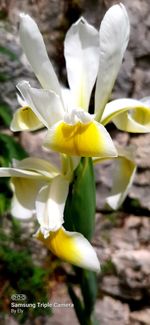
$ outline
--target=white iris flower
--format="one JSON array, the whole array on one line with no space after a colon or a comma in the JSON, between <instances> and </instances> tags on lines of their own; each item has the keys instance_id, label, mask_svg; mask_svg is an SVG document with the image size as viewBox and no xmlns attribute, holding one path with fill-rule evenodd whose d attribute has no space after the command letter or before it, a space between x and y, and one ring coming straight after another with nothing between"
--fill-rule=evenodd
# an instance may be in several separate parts
<instances>
[{"instance_id":1,"label":"white iris flower","mask_svg":"<svg viewBox=\"0 0 150 325\"><path fill-rule=\"evenodd\" d=\"M27 158L21 161L14 161L14 167L6 168L0 168L0 177L11 177L11 182L14 194L12 201L11 212L17 219L29 219L35 214L40 225L40 228L36 234L36 238L40 240L56 255L60 258L75 265L96 271L99 271L100 267L98 259L94 249L85 237L78 233L66 231L63 226L64 220L63 216L65 204L68 195L69 185L71 180L66 173L64 176L59 170L59 169L47 161L39 158Z\"/></svg>"},{"instance_id":2,"label":"white iris flower","mask_svg":"<svg viewBox=\"0 0 150 325\"><path fill-rule=\"evenodd\" d=\"M107 104L116 78L121 65L124 53L128 44L130 28L128 16L125 8L123 4L119 4L111 7L106 13L102 21L99 32L82 17L74 24L70 28L65 38L64 49L68 79L70 89L64 91L60 86L56 74L48 57L42 36L34 20L29 15L21 14L20 21L20 40L25 53L43 89L35 89L30 86L28 82L24 81L17 86L27 104L16 112L11 127L13 131L26 130L34 130L39 128L44 124L49 130L46 141L46 145L58 151L72 155L87 156L116 156L116 151L108 134L103 125L105 125L112 120L119 129L131 132L149 132L150 128L150 97L141 100L129 99L131 98L114 100ZM95 103L94 115L90 115L88 112L91 93L96 80ZM85 153L83 147L87 147Z\"/></svg>"},{"instance_id":3,"label":"white iris flower","mask_svg":"<svg viewBox=\"0 0 150 325\"><path fill-rule=\"evenodd\" d=\"M47 147L59 152L72 156L84 156L99 157L99 159L114 158L117 160L117 165L122 173L122 177L119 178L119 187L116 181L118 178L114 177L115 190L112 188L112 193L115 193L115 201L107 200L109 204L112 208L118 208L127 194L129 185L133 179L136 167L133 159L118 153L105 127L111 121L121 130L131 132L136 132L145 133L150 131L150 97L139 100L129 98L113 100L107 104L116 78L121 65L125 50L128 44L130 29L129 19L125 8L123 4L118 4L111 7L106 13L102 21L99 32L82 17L74 24L70 28L65 38L64 49L68 79L70 89L62 89L59 84L56 74L48 57L42 36L35 22L30 16L22 14L20 20L20 40L25 53L43 89L36 89L31 87L27 81L23 81L17 86L26 104L15 113L11 126L12 131L27 130L35 130L45 126L49 129L45 141ZM94 115L88 114L91 93L96 81Z\"/></svg>"},{"instance_id":4,"label":"white iris flower","mask_svg":"<svg viewBox=\"0 0 150 325\"><path fill-rule=\"evenodd\" d=\"M63 91L60 86L56 75L48 57L42 36L35 22L30 16L22 14L20 20L20 40L25 53L43 89L36 89L31 87L28 82L24 81L18 84L18 88L23 98L27 104L16 112L11 125L12 131L25 130L35 130L44 125L48 128L48 133L45 141L45 145L54 150L68 155L77 156L113 157L117 156L117 152L108 132L97 118L103 103L107 101L122 60L123 54L128 42L129 30L129 25L127 13L123 5L115 5L106 14L104 18L99 32L82 17L76 23L72 25L67 34L65 40L64 48L67 72L70 89L67 91ZM88 114L89 105L91 93L97 77L95 97L95 115ZM116 24L119 29L119 36L116 43L116 35L110 35L110 31L117 32ZM112 46L110 46L110 36L111 38Z\"/></svg>"},{"instance_id":5,"label":"white iris flower","mask_svg":"<svg viewBox=\"0 0 150 325\"><path fill-rule=\"evenodd\" d=\"M70 89L64 91L60 86L56 74L48 57L41 33L33 19L29 15L22 14L20 20L20 40L25 53L43 89L36 89L31 87L27 81L23 81L17 86L23 98L27 104L21 108L15 113L11 126L12 131L27 130L36 130L44 125L48 128L48 132L45 142L47 147L59 152L74 156L113 157L117 156L117 152L109 135L104 126L112 120L119 129L131 132L149 132L150 128L150 102L149 98L143 101L131 99L121 99L115 100L107 104L117 75L121 65L124 53L128 44L130 28L128 16L125 8L122 3L111 7L105 15L102 21L99 32L83 18L81 18L71 26L65 38L64 49L68 79ZM90 99L92 90L96 81L94 116L88 113Z\"/></svg>"},{"instance_id":6,"label":"white iris flower","mask_svg":"<svg viewBox=\"0 0 150 325\"><path fill-rule=\"evenodd\" d=\"M70 173L66 173L69 156L84 157L95 157L94 162L100 162L106 159L114 158L117 162L117 171L114 175L114 184L110 197L106 199L108 204L114 209L118 208L127 194L135 173L136 167L130 152L126 150L116 149L110 136L105 127L111 121L121 130L132 132L140 132L144 133L150 131L150 97L141 100L131 99L118 99L108 103L113 86L121 65L125 50L128 44L130 29L129 19L124 4L118 4L111 7L103 17L99 32L82 17L75 23L71 27L67 33L64 45L64 50L69 87L69 89L63 89L59 84L56 74L48 57L42 36L35 22L29 15L21 14L19 31L21 44L28 60L35 74L41 85L41 89L32 88L27 81L20 82L17 86L20 93L18 100L21 106L14 115L11 125L13 131L29 130L31 131L39 129L45 126L48 130L46 138L44 143L46 147L63 154L64 160L67 154L68 156L61 172L54 166L42 159L28 158L20 162L16 162L14 168L0 168L0 176L10 176L14 193L12 204L12 213L18 218L27 218L36 213L40 228L36 235L51 251L61 258L69 262L82 267L97 271L99 270L99 263L95 252L91 245L81 234L68 232L63 227L63 215L73 168L71 168ZM90 97L95 84L94 114L89 114ZM76 165L79 159L70 158Z\"/></svg>"}]
</instances>

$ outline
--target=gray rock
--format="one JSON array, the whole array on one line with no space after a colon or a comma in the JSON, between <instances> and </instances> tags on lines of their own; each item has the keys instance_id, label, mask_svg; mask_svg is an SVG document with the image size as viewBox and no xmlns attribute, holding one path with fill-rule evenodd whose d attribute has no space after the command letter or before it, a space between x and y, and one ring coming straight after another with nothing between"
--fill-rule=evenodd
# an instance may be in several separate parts
<instances>
[{"instance_id":1,"label":"gray rock","mask_svg":"<svg viewBox=\"0 0 150 325\"><path fill-rule=\"evenodd\" d=\"M140 0L135 0L137 1L132 2L129 0L122 1L127 7L130 19L131 25L131 34L129 47L132 51L133 52L135 57L140 57L144 55L148 55L150 52L150 46L149 48L150 40L150 35L148 31L150 21L149 20L149 13L150 5L149 0L145 0L141 2Z\"/></svg>"},{"instance_id":2,"label":"gray rock","mask_svg":"<svg viewBox=\"0 0 150 325\"><path fill-rule=\"evenodd\" d=\"M147 209L149 212L150 208L150 187L149 185L141 187L135 185L135 186L133 185L130 191L129 196L130 198L138 200L138 202L141 208Z\"/></svg>"},{"instance_id":3,"label":"gray rock","mask_svg":"<svg viewBox=\"0 0 150 325\"><path fill-rule=\"evenodd\" d=\"M144 309L140 311L135 311L131 313L130 314L130 324L133 325L149 325L150 323L150 308L146 308L148 309Z\"/></svg>"},{"instance_id":4,"label":"gray rock","mask_svg":"<svg viewBox=\"0 0 150 325\"><path fill-rule=\"evenodd\" d=\"M141 169L139 173L138 171L135 176L134 183L134 185L143 186L149 186L150 182L150 170Z\"/></svg>"},{"instance_id":5,"label":"gray rock","mask_svg":"<svg viewBox=\"0 0 150 325\"><path fill-rule=\"evenodd\" d=\"M140 59L137 61L137 65L138 67L134 70L133 77L134 84L133 87L133 92L132 96L135 98L143 98L150 95L150 70L146 59ZM149 63L149 58L148 61Z\"/></svg>"},{"instance_id":6,"label":"gray rock","mask_svg":"<svg viewBox=\"0 0 150 325\"><path fill-rule=\"evenodd\" d=\"M43 142L46 135L47 130L41 130L41 131L30 133L32 132L21 132L20 135L20 142L30 156L34 156L39 158L43 158L44 159L49 160L53 163L59 166L60 163L59 156L58 154L51 151L52 150L47 150L47 149L43 147Z\"/></svg>"},{"instance_id":7,"label":"gray rock","mask_svg":"<svg viewBox=\"0 0 150 325\"><path fill-rule=\"evenodd\" d=\"M149 160L150 154L150 145L149 147L150 139L150 134L146 134L142 135L133 135L130 140L130 142L131 144L136 146L136 159L137 165L141 168L149 168L150 166L150 158Z\"/></svg>"},{"instance_id":8,"label":"gray rock","mask_svg":"<svg viewBox=\"0 0 150 325\"><path fill-rule=\"evenodd\" d=\"M126 301L132 301L130 300L137 301L138 301L142 299L141 289L137 288L134 290L130 290L130 288L122 283L120 281L118 277L113 275L105 275L102 280L100 284L100 288L101 288L103 294L108 295L114 298L119 299Z\"/></svg>"},{"instance_id":9,"label":"gray rock","mask_svg":"<svg viewBox=\"0 0 150 325\"><path fill-rule=\"evenodd\" d=\"M150 288L150 276L149 278L150 258L149 250L150 244L150 221L148 217L140 217L132 215L128 216L116 214L105 215L97 214L95 235L93 243L97 248L97 252L101 262L103 271L100 280L100 286L101 290L104 294L108 294L116 298L121 298L121 299L137 301L143 299L145 294L150 295L149 286Z\"/></svg>"},{"instance_id":10,"label":"gray rock","mask_svg":"<svg viewBox=\"0 0 150 325\"><path fill-rule=\"evenodd\" d=\"M150 272L149 274L150 266L150 252L145 249L142 249L138 250L129 250L127 251L121 250L117 252L113 255L112 260L116 268L118 274L122 282L124 282L131 289L141 288L146 290L150 285Z\"/></svg>"},{"instance_id":11,"label":"gray rock","mask_svg":"<svg viewBox=\"0 0 150 325\"><path fill-rule=\"evenodd\" d=\"M133 78L133 74L135 67L135 63L133 55L134 54L130 51L126 51L124 58L123 63L120 69L115 86L113 92L112 98L114 99L119 98L130 97L131 95L131 90L133 86L134 79Z\"/></svg>"},{"instance_id":12,"label":"gray rock","mask_svg":"<svg viewBox=\"0 0 150 325\"><path fill-rule=\"evenodd\" d=\"M116 325L128 325L129 319L129 309L127 304L123 304L119 301L118 301L106 296L102 300L98 300L96 304L96 314L97 318L101 325L109 325L107 324Z\"/></svg>"}]
</instances>

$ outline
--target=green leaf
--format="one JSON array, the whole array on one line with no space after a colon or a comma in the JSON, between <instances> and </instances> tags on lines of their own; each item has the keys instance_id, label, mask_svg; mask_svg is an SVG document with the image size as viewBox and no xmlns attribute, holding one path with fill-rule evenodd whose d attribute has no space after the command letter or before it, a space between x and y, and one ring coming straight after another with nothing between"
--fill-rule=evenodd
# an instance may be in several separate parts
<instances>
[{"instance_id":1,"label":"green leaf","mask_svg":"<svg viewBox=\"0 0 150 325\"><path fill-rule=\"evenodd\" d=\"M0 48L0 53L8 56L10 60L15 61L13 60L18 60L18 58L16 54L11 50L7 47L5 47L1 45Z\"/></svg>"},{"instance_id":2,"label":"green leaf","mask_svg":"<svg viewBox=\"0 0 150 325\"><path fill-rule=\"evenodd\" d=\"M8 135L0 133L0 160L1 166L7 166L11 164L12 159L16 159L20 160L28 156L27 155L27 154L20 144L12 137Z\"/></svg>"},{"instance_id":3,"label":"green leaf","mask_svg":"<svg viewBox=\"0 0 150 325\"><path fill-rule=\"evenodd\" d=\"M101 271L101 276L107 275L116 274L116 270L115 266L112 261L113 260L109 259L107 260L102 264Z\"/></svg>"},{"instance_id":4,"label":"green leaf","mask_svg":"<svg viewBox=\"0 0 150 325\"><path fill-rule=\"evenodd\" d=\"M85 325L86 324L85 320L85 316L83 307L81 302L79 298L78 298L71 285L68 285L68 291L72 301L73 302L75 311L80 324L83 325Z\"/></svg>"},{"instance_id":5,"label":"green leaf","mask_svg":"<svg viewBox=\"0 0 150 325\"><path fill-rule=\"evenodd\" d=\"M10 123L12 119L12 113L10 108L8 104L6 103L0 103L0 126L1 124L8 127L9 127Z\"/></svg>"},{"instance_id":6,"label":"green leaf","mask_svg":"<svg viewBox=\"0 0 150 325\"><path fill-rule=\"evenodd\" d=\"M4 218L0 218L1 225L0 226L0 282L2 285L3 290L2 294L2 299L0 299L0 307L2 316L9 313L9 307L11 303L11 298L12 294L16 294L21 293L26 295L25 303L35 303L35 307L39 303L48 303L48 283L51 270L51 266L43 267L43 263L36 263L31 245L32 241L29 234L23 236L24 230L21 225L20 221L10 217L10 215ZM17 313L13 315L17 320L17 324L24 324L28 319L32 323L36 322L37 317L52 315L51 308L41 306L36 308L23 308L23 313ZM2 317L2 323L4 323L4 318ZM18 303L24 302L19 300Z\"/></svg>"},{"instance_id":7,"label":"green leaf","mask_svg":"<svg viewBox=\"0 0 150 325\"><path fill-rule=\"evenodd\" d=\"M11 77L7 74L6 73L0 72L0 82L5 82L9 80L10 78Z\"/></svg>"},{"instance_id":8,"label":"green leaf","mask_svg":"<svg viewBox=\"0 0 150 325\"><path fill-rule=\"evenodd\" d=\"M85 313L87 318L90 318L93 312L97 296L97 277L95 273L95 272L90 271L82 269L77 267L73 267L74 270L76 274L81 290L83 298L84 304Z\"/></svg>"},{"instance_id":9,"label":"green leaf","mask_svg":"<svg viewBox=\"0 0 150 325\"><path fill-rule=\"evenodd\" d=\"M82 273L81 288L84 300L85 309L86 315L90 316L92 314L96 300L97 296L97 280L96 275L94 272L86 270L82 270Z\"/></svg>"},{"instance_id":10,"label":"green leaf","mask_svg":"<svg viewBox=\"0 0 150 325\"><path fill-rule=\"evenodd\" d=\"M13 158L19 160L24 158L28 156L27 155L23 148L21 146L14 138L4 134L0 134L0 167L9 166L11 163ZM10 202L12 195L12 191L11 191L8 178L0 178L0 215L9 210L10 206Z\"/></svg>"},{"instance_id":11,"label":"green leaf","mask_svg":"<svg viewBox=\"0 0 150 325\"><path fill-rule=\"evenodd\" d=\"M10 204L10 200L2 193L0 193L0 215L1 215L9 209Z\"/></svg>"},{"instance_id":12,"label":"green leaf","mask_svg":"<svg viewBox=\"0 0 150 325\"><path fill-rule=\"evenodd\" d=\"M80 299L76 294L70 283L68 286L68 292L73 303L77 318L78 318L79 324L84 325L98 325L98 323L93 313L89 313L89 310L87 313L88 307L89 306L85 306L84 308L83 304Z\"/></svg>"},{"instance_id":13,"label":"green leaf","mask_svg":"<svg viewBox=\"0 0 150 325\"><path fill-rule=\"evenodd\" d=\"M9 179L7 178L0 178L0 215L1 215L9 210L11 201L12 193L12 192L9 185Z\"/></svg>"},{"instance_id":14,"label":"green leaf","mask_svg":"<svg viewBox=\"0 0 150 325\"><path fill-rule=\"evenodd\" d=\"M72 231L76 231L81 233L89 240L91 240L94 231L95 219L96 196L95 191L95 183L93 167L92 158L82 158L80 163L74 173L74 178L72 183L70 186L64 214L65 222L64 226L66 230Z\"/></svg>"},{"instance_id":15,"label":"green leaf","mask_svg":"<svg viewBox=\"0 0 150 325\"><path fill-rule=\"evenodd\" d=\"M6 19L8 14L8 12L5 7L3 8L1 8L0 11L0 20Z\"/></svg>"}]
</instances>

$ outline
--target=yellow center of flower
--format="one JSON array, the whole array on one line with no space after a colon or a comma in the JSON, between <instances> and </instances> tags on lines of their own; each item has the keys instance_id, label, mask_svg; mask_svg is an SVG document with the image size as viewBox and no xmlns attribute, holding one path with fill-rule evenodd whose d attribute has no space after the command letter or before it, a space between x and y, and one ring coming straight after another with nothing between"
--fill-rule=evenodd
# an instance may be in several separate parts
<instances>
[{"instance_id":1,"label":"yellow center of flower","mask_svg":"<svg viewBox=\"0 0 150 325\"><path fill-rule=\"evenodd\" d=\"M100 129L98 125L95 121L91 121L93 122L85 123L77 122L76 124L72 125L70 125L64 122L62 122L55 127L54 132L51 137L47 138L46 145L52 149L59 152L62 152L69 155L76 156L83 156L87 157L92 156L99 156L103 153L105 145L105 141L103 133Z\"/></svg>"}]
</instances>

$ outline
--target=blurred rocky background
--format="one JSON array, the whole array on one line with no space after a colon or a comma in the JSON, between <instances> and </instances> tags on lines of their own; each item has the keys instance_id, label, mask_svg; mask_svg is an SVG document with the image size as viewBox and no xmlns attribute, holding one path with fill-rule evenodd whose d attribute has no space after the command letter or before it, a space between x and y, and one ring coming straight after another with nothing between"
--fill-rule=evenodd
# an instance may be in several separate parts
<instances>
[{"instance_id":1,"label":"blurred rocky background","mask_svg":"<svg viewBox=\"0 0 150 325\"><path fill-rule=\"evenodd\" d=\"M105 207L105 198L111 187L112 166L109 162L96 167L97 205L95 237L93 241L102 265L102 272L99 279L99 293L96 306L97 317L101 325L150 325L150 204L150 135L132 135L117 131L111 124L110 128L113 138L121 145L131 144L136 146L137 173L128 197L119 211L115 212L108 211ZM63 55L63 42L66 32L70 25L82 15L98 28L103 15L111 5L121 1L103 0L0 0L0 102L7 103L14 111L18 106L16 99L16 83L23 79L29 80L35 86L37 82L25 57L20 46L18 36L18 16L20 11L28 13L35 18L43 35L49 55L54 65L61 82L66 84L66 78L65 63ZM128 97L139 98L150 96L150 0L122 0L128 11L131 24L131 33L129 45L124 58L123 64L113 91L112 98ZM20 142L30 155L48 157L46 152L42 151L40 146L43 138L43 131L30 134L25 132L19 135ZM55 308L53 317L38 319L36 324L69 325L70 321L74 325L78 324L73 309ZM62 277L61 281L57 281L51 296L52 301L69 302ZM16 321L9 315L5 323L10 322L15 325ZM35 246L35 255L38 253ZM29 320L26 324L32 324Z\"/></svg>"}]
</instances>

